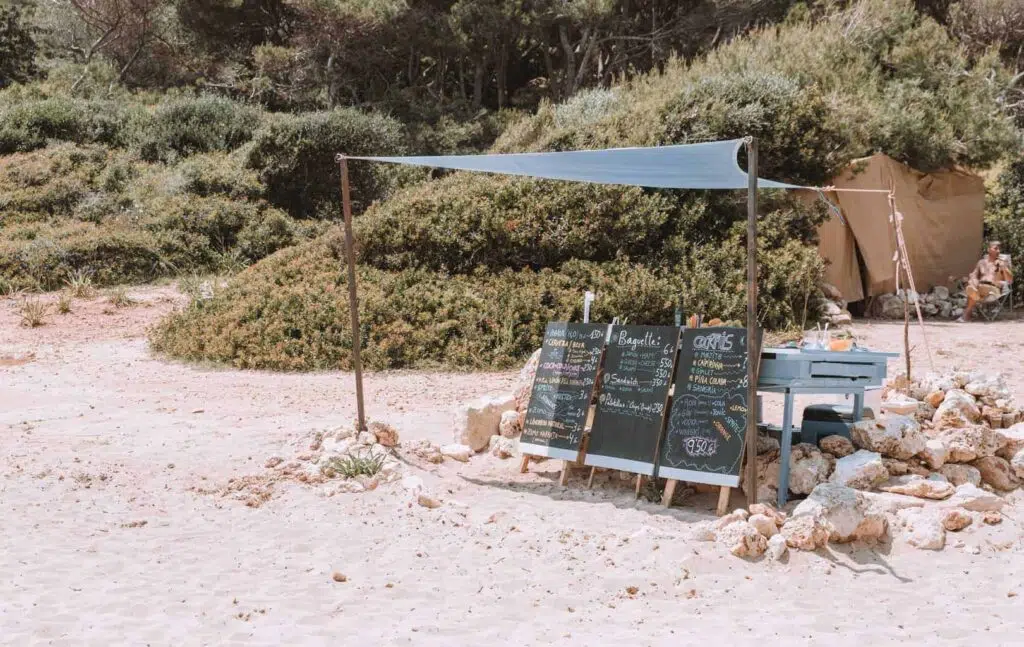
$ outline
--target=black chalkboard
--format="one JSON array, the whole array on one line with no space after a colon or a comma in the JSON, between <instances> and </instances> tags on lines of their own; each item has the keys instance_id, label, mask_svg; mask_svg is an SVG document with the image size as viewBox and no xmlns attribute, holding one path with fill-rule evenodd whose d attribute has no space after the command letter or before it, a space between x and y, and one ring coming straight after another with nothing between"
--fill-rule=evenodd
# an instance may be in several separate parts
<instances>
[{"instance_id":1,"label":"black chalkboard","mask_svg":"<svg viewBox=\"0 0 1024 647\"><path fill-rule=\"evenodd\" d=\"M606 347L602 381L584 464L650 475L654 474L654 465L663 428L666 408L677 350L680 328L671 326L614 326Z\"/></svg>"},{"instance_id":2,"label":"black chalkboard","mask_svg":"<svg viewBox=\"0 0 1024 647\"><path fill-rule=\"evenodd\" d=\"M607 324L548 323L520 442L521 453L571 460L577 460L608 328Z\"/></svg>"},{"instance_id":3,"label":"black chalkboard","mask_svg":"<svg viewBox=\"0 0 1024 647\"><path fill-rule=\"evenodd\" d=\"M708 328L687 329L683 332L681 348L675 376L675 387L665 438L660 451L658 475L666 478L734 487L739 485L742 454L747 423L747 356L746 329L712 327Z\"/></svg>"}]
</instances>

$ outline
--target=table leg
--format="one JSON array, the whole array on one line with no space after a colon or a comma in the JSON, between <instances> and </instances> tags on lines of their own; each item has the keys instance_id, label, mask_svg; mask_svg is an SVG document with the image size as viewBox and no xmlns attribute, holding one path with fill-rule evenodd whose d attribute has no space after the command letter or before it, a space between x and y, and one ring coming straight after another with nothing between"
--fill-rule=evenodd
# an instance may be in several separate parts
<instances>
[{"instance_id":1,"label":"table leg","mask_svg":"<svg viewBox=\"0 0 1024 647\"><path fill-rule=\"evenodd\" d=\"M783 507L786 503L788 496L788 489L790 466L790 458L792 442L792 425L794 401L794 395L787 391L785 396L783 422L781 433L781 450L778 489L778 507Z\"/></svg>"},{"instance_id":2,"label":"table leg","mask_svg":"<svg viewBox=\"0 0 1024 647\"><path fill-rule=\"evenodd\" d=\"M861 420L863 416L864 402L864 392L862 391L854 393L853 418L855 422Z\"/></svg>"}]
</instances>

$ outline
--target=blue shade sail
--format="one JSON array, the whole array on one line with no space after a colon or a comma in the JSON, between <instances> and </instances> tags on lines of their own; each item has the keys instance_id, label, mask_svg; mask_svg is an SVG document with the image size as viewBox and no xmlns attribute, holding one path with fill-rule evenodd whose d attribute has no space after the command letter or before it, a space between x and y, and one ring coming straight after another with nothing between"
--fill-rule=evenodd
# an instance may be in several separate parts
<instances>
[{"instance_id":1,"label":"blue shade sail","mask_svg":"<svg viewBox=\"0 0 1024 647\"><path fill-rule=\"evenodd\" d=\"M692 189L748 189L748 174L739 167L737 156L744 139L713 142L653 147L557 152L436 156L385 157L347 157L349 159L525 176L548 179L661 188ZM795 189L804 187L759 178L758 187L764 189Z\"/></svg>"}]
</instances>

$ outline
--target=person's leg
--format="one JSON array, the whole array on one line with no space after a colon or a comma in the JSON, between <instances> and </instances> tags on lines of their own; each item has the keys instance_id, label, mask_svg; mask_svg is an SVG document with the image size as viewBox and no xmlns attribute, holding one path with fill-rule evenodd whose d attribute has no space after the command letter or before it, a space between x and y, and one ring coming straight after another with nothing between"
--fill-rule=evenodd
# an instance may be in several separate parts
<instances>
[{"instance_id":1,"label":"person's leg","mask_svg":"<svg viewBox=\"0 0 1024 647\"><path fill-rule=\"evenodd\" d=\"M970 321L975 307L979 298L979 294L977 286L972 285L968 285L966 289L967 301L966 307L963 314L960 319L960 320L965 322Z\"/></svg>"}]
</instances>

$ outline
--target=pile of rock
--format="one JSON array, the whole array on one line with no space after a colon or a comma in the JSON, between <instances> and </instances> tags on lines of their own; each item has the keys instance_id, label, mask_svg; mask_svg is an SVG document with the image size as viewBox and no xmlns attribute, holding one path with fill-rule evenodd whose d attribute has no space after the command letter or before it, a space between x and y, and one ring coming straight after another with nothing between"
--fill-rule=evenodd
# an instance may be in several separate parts
<instances>
[{"instance_id":1,"label":"pile of rock","mask_svg":"<svg viewBox=\"0 0 1024 647\"><path fill-rule=\"evenodd\" d=\"M852 323L852 316L847 309L847 303L838 289L828 284L821 284L820 293L812 304L820 315L820 322L829 323L832 327L847 326Z\"/></svg>"},{"instance_id":2,"label":"pile of rock","mask_svg":"<svg viewBox=\"0 0 1024 647\"><path fill-rule=\"evenodd\" d=\"M904 318L904 304L910 304L911 317L916 317L916 311L915 304L920 303L922 315L927 317L956 318L961 316L967 303L967 296L962 290L954 294L946 286L935 286L931 292L921 295L911 290L901 290L894 294L881 295L875 301L875 311L877 315L887 318L900 319Z\"/></svg>"},{"instance_id":3,"label":"pile of rock","mask_svg":"<svg viewBox=\"0 0 1024 647\"><path fill-rule=\"evenodd\" d=\"M1017 489L1024 481L1024 421L1001 377L983 373L955 372L941 375L932 374L917 382L896 379L895 388L887 391L882 407L884 417L854 424L850 439L840 436L823 437L817 445L797 444L791 454L790 490L795 495L809 494L780 529L789 547L811 550L828 541L872 540L884 536L889 522L904 529L907 542L921 548L942 548L946 531L957 531L974 521L970 513L990 515L984 520L990 523L1005 502L999 494ZM779 453L773 443L762 442L758 455L759 500L774 500L777 493ZM761 543L749 542L753 553ZM925 505L936 501L937 508Z\"/></svg>"}]
</instances>

